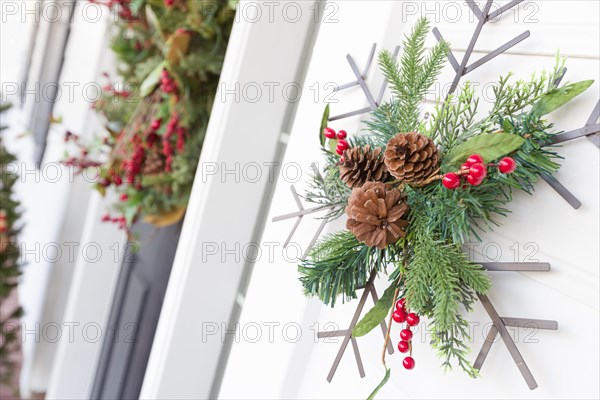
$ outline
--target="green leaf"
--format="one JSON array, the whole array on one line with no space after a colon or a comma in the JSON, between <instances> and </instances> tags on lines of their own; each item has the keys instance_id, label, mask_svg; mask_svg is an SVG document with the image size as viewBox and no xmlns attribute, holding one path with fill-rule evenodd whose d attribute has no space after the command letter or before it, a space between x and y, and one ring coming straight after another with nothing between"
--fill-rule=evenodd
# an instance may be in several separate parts
<instances>
[{"instance_id":1,"label":"green leaf","mask_svg":"<svg viewBox=\"0 0 600 400\"><path fill-rule=\"evenodd\" d=\"M135 218L138 212L138 206L132 206L130 205L125 209L124 214L126 221L127 225L130 226Z\"/></svg>"},{"instance_id":2,"label":"green leaf","mask_svg":"<svg viewBox=\"0 0 600 400\"><path fill-rule=\"evenodd\" d=\"M165 61L164 61L157 65L155 69L145 78L140 87L140 97L145 97L151 94L154 90L160 81L161 73L163 69L167 66Z\"/></svg>"},{"instance_id":3,"label":"green leaf","mask_svg":"<svg viewBox=\"0 0 600 400\"><path fill-rule=\"evenodd\" d=\"M319 136L320 143L322 147L324 147L326 139L325 135L324 134L324 130L327 126L328 121L330 112L330 107L328 103L324 111L321 122Z\"/></svg>"},{"instance_id":4,"label":"green leaf","mask_svg":"<svg viewBox=\"0 0 600 400\"><path fill-rule=\"evenodd\" d=\"M592 80L587 80L563 86L563 87L554 89L545 94L533 107L531 112L539 116L544 116L559 108L577 96L582 93L592 85L594 81Z\"/></svg>"},{"instance_id":5,"label":"green leaf","mask_svg":"<svg viewBox=\"0 0 600 400\"><path fill-rule=\"evenodd\" d=\"M382 320L384 320L388 313L394 302L394 295L396 287L395 281L386 290L383 295L375 305L354 328L352 334L353 337L358 337L363 336L379 325Z\"/></svg>"},{"instance_id":6,"label":"green leaf","mask_svg":"<svg viewBox=\"0 0 600 400\"><path fill-rule=\"evenodd\" d=\"M329 146L329 151L332 153L337 154L336 151L338 142L337 139L329 139L328 148Z\"/></svg>"},{"instance_id":7,"label":"green leaf","mask_svg":"<svg viewBox=\"0 0 600 400\"><path fill-rule=\"evenodd\" d=\"M150 5L151 4L147 4L145 8L146 16L147 19L150 25L154 30L163 44L165 41L165 37L161 26L158 18L154 11Z\"/></svg>"},{"instance_id":8,"label":"green leaf","mask_svg":"<svg viewBox=\"0 0 600 400\"><path fill-rule=\"evenodd\" d=\"M8 102L7 103L1 104L0 105L0 112L6 111L12 107L12 103Z\"/></svg>"},{"instance_id":9,"label":"green leaf","mask_svg":"<svg viewBox=\"0 0 600 400\"><path fill-rule=\"evenodd\" d=\"M390 377L391 368L387 368L386 371L385 375L383 379L379 384L373 391L369 396L367 400L373 400L379 391L388 381Z\"/></svg>"},{"instance_id":10,"label":"green leaf","mask_svg":"<svg viewBox=\"0 0 600 400\"><path fill-rule=\"evenodd\" d=\"M166 174L161 174L147 175L142 177L142 184L143 186L147 186L163 184L168 184L173 182L173 178L172 174L168 174L164 173Z\"/></svg>"},{"instance_id":11,"label":"green leaf","mask_svg":"<svg viewBox=\"0 0 600 400\"><path fill-rule=\"evenodd\" d=\"M499 158L516 150L522 146L525 140L520 136L504 132L476 136L454 148L444 159L444 167L458 166L467 159L470 155L475 154L481 155L485 162L491 162Z\"/></svg>"},{"instance_id":12,"label":"green leaf","mask_svg":"<svg viewBox=\"0 0 600 400\"><path fill-rule=\"evenodd\" d=\"M95 184L94 187L100 194L103 198L106 194L106 189L103 185L97 184Z\"/></svg>"},{"instance_id":13,"label":"green leaf","mask_svg":"<svg viewBox=\"0 0 600 400\"><path fill-rule=\"evenodd\" d=\"M138 16L140 11L143 7L146 0L132 0L130 4L130 9L132 10L132 14L135 16Z\"/></svg>"}]
</instances>

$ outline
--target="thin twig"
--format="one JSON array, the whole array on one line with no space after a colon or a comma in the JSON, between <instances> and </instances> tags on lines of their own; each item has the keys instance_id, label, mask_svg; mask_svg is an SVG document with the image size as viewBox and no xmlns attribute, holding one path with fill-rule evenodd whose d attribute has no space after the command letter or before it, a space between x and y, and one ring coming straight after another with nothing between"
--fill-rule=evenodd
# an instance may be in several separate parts
<instances>
[{"instance_id":1,"label":"thin twig","mask_svg":"<svg viewBox=\"0 0 600 400\"><path fill-rule=\"evenodd\" d=\"M386 352L388 343L390 339L391 326L392 326L393 311L392 311L389 318L388 323L386 335L384 341L382 356L382 363L387 370L387 366L385 360ZM399 284L395 291L394 296L394 304L395 302L399 292ZM401 276L400 277L398 283L400 282ZM393 305L392 308L393 310Z\"/></svg>"}]
</instances>

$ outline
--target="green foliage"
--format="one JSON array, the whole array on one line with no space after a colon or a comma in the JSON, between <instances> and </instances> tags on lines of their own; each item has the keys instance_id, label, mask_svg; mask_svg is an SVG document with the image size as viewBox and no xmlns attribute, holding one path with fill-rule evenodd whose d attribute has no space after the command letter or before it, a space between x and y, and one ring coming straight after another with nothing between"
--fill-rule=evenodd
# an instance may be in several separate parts
<instances>
[{"instance_id":1,"label":"green foliage","mask_svg":"<svg viewBox=\"0 0 600 400\"><path fill-rule=\"evenodd\" d=\"M343 231L326 237L311 250L308 257L298 268L301 275L300 280L307 295L316 296L325 303L334 307L338 296L342 296L342 301L356 298L356 291L366 283L372 270L382 271L386 269L387 264L396 260L400 252L396 246L390 246L384 250L369 247L357 240L353 234L347 231Z\"/></svg>"},{"instance_id":2,"label":"green foliage","mask_svg":"<svg viewBox=\"0 0 600 400\"><path fill-rule=\"evenodd\" d=\"M480 154L486 163L492 162L503 156L513 152L521 147L525 141L522 137L510 133L502 132L498 132L492 134L478 135L456 147L444 157L444 164L447 168L451 166L457 168L472 154Z\"/></svg>"},{"instance_id":3,"label":"green foliage","mask_svg":"<svg viewBox=\"0 0 600 400\"><path fill-rule=\"evenodd\" d=\"M563 86L560 88L556 88L548 92L533 106L532 111L535 114L539 116L543 116L559 108L589 88L593 84L594 80L587 80Z\"/></svg>"},{"instance_id":4,"label":"green foliage","mask_svg":"<svg viewBox=\"0 0 600 400\"><path fill-rule=\"evenodd\" d=\"M467 358L468 348L465 344L469 338L467 326L461 315L461 306L469 310L476 298L475 293L486 293L492 284L481 267L470 262L459 245L447 240L437 240L435 232L427 231L425 222L416 217L411 222L411 229L415 233L412 242L413 256L406 274L405 285L405 297L409 308L430 318L430 325L434 333L433 346L444 360L444 365L450 368L452 358L457 359L460 366L472 375L473 370Z\"/></svg>"},{"instance_id":5,"label":"green foliage","mask_svg":"<svg viewBox=\"0 0 600 400\"><path fill-rule=\"evenodd\" d=\"M330 106L328 103L324 111L321 121L319 133L319 140L322 148L323 147L325 146L326 137L325 136L324 131L327 126L330 112Z\"/></svg>"},{"instance_id":6,"label":"green foliage","mask_svg":"<svg viewBox=\"0 0 600 400\"><path fill-rule=\"evenodd\" d=\"M391 370L390 368L386 368L386 372L383 379L382 380L369 396L366 400L373 400L378 393L381 388L387 383L391 375Z\"/></svg>"},{"instance_id":7,"label":"green foliage","mask_svg":"<svg viewBox=\"0 0 600 400\"><path fill-rule=\"evenodd\" d=\"M437 103L427 134L431 139L438 142L441 152L447 154L461 142L460 136L474 125L479 105L479 98L475 97L474 89L468 81L457 95L450 95L445 102Z\"/></svg>"},{"instance_id":8,"label":"green foliage","mask_svg":"<svg viewBox=\"0 0 600 400\"><path fill-rule=\"evenodd\" d=\"M380 118L378 112L374 120L384 124L381 129L375 129L374 133L381 136L380 140L387 142L395 133L414 131L419 127L420 106L425 95L438 76L445 62L449 44L440 41L431 51L428 56L425 56L425 39L429 31L429 23L427 19L423 18L417 22L410 35L406 36L403 45L404 50L399 64L390 51L382 51L379 56L379 63L383 72L391 87L394 98L390 104L385 106L384 113L388 114L389 118Z\"/></svg>"},{"instance_id":9,"label":"green foliage","mask_svg":"<svg viewBox=\"0 0 600 400\"><path fill-rule=\"evenodd\" d=\"M334 219L342 215L347 204L347 201L351 193L351 189L341 180L339 169L335 164L327 164L324 169L324 174L322 174L314 163L311 167L312 171L311 179L309 182L309 188L306 193L304 198L309 202L328 207L332 207L328 212L325 218Z\"/></svg>"},{"instance_id":10,"label":"green foliage","mask_svg":"<svg viewBox=\"0 0 600 400\"><path fill-rule=\"evenodd\" d=\"M426 134L432 139L437 141L443 154L449 153L458 145L478 135L493 133L500 129L504 129L502 125L498 126L499 119L524 113L525 109L535 104L547 93L555 90L557 81L564 69L564 59L558 58L554 68L550 73L544 71L540 74L533 74L528 81L520 80L511 83L512 73L500 77L498 83L493 86L494 101L488 114L482 119L476 119L479 105L479 101L471 84L467 82L461 90L449 96L446 100L437 104Z\"/></svg>"},{"instance_id":11,"label":"green foliage","mask_svg":"<svg viewBox=\"0 0 600 400\"><path fill-rule=\"evenodd\" d=\"M364 336L377 326L378 326L383 319L388 315L391 308L396 300L394 296L397 286L395 280L385 291L381 298L378 301L357 324L353 330L352 335L354 337Z\"/></svg>"}]
</instances>

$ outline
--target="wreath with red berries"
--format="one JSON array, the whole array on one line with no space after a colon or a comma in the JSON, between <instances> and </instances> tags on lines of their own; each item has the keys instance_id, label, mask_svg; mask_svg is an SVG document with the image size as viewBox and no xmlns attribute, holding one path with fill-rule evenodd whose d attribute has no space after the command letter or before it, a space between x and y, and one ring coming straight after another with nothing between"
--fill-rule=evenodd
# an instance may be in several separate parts
<instances>
[{"instance_id":1,"label":"wreath with red berries","mask_svg":"<svg viewBox=\"0 0 600 400\"><path fill-rule=\"evenodd\" d=\"M71 144L70 157L64 162L78 171L95 168L97 178L95 188L103 194L109 190L116 191L118 200L102 220L114 223L126 230L140 218L159 226L175 223L184 215L196 170L217 87L234 16L233 5L226 0L213 1L209 6L195 0L89 0L107 6L118 16L113 26L111 47L115 54L118 76L114 78L105 73L105 78L110 81L104 86L101 98L93 106L105 118L107 134L86 142L75 134L67 132L65 140Z\"/></svg>"}]
</instances>

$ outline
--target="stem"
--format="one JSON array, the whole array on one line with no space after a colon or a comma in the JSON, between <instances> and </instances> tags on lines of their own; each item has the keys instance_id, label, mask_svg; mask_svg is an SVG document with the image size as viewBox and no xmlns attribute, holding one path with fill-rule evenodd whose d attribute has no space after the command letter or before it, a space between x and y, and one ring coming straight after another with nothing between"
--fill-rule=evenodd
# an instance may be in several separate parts
<instances>
[{"instance_id":1,"label":"stem","mask_svg":"<svg viewBox=\"0 0 600 400\"><path fill-rule=\"evenodd\" d=\"M388 343L390 339L390 334L392 325L393 311L391 312L388 321L388 323L386 335L384 341L383 349L382 354L382 363L387 370L387 366L385 360L386 352ZM397 298L399 290L399 284L395 291L394 296L394 305ZM401 278L401 274L398 281L398 284ZM393 310L394 306L392 306Z\"/></svg>"}]
</instances>

